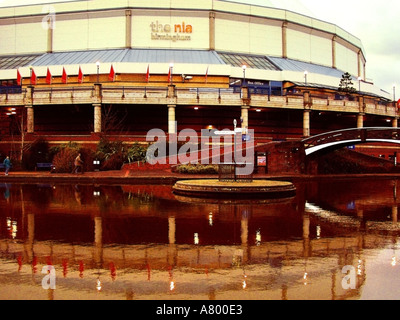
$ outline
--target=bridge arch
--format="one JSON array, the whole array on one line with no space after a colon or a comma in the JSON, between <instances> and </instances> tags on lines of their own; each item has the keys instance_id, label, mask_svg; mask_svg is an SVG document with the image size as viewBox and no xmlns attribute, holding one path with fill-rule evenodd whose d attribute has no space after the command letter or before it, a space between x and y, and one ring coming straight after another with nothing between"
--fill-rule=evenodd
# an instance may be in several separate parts
<instances>
[{"instance_id":1,"label":"bridge arch","mask_svg":"<svg viewBox=\"0 0 400 320\"><path fill-rule=\"evenodd\" d=\"M317 152L328 149L334 150L342 148L346 146L373 142L390 143L400 144L400 128L378 127L372 127L368 128L357 128L347 129L329 132L306 138L300 141L304 144L306 157Z\"/></svg>"}]
</instances>

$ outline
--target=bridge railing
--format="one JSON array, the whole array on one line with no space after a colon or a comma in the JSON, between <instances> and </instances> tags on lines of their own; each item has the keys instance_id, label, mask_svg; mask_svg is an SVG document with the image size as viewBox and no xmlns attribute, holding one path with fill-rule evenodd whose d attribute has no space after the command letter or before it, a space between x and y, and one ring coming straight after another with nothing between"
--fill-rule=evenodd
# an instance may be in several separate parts
<instances>
[{"instance_id":1,"label":"bridge railing","mask_svg":"<svg viewBox=\"0 0 400 320\"><path fill-rule=\"evenodd\" d=\"M169 104L168 97L168 87L144 87L103 85L101 89L101 94L103 103L128 104ZM243 104L241 93L235 91L231 88L198 88L176 88L174 94L175 104L182 105L200 104L205 105L224 105L239 106ZM95 93L94 85L79 85L60 87L45 87L35 86L33 92L33 104L91 104ZM382 104L369 101L361 108L358 101L338 100L315 96L311 98L311 103L306 107L316 111L329 111L345 113L358 113L363 112L369 114L394 117L398 116L398 109L390 103ZM300 110L306 108L303 95L271 95L261 91L250 94L248 103L250 107L259 108L280 108ZM0 91L0 106L24 105L26 90L22 88L20 92L13 89Z\"/></svg>"},{"instance_id":2,"label":"bridge railing","mask_svg":"<svg viewBox=\"0 0 400 320\"><path fill-rule=\"evenodd\" d=\"M371 127L369 128L357 128L340 130L321 134L307 138L303 139L302 141L304 144L306 149L320 145L328 144L336 142L340 142L349 141L359 140L359 142L366 142L367 140L378 141L387 141L400 140L400 128L378 127Z\"/></svg>"}]
</instances>

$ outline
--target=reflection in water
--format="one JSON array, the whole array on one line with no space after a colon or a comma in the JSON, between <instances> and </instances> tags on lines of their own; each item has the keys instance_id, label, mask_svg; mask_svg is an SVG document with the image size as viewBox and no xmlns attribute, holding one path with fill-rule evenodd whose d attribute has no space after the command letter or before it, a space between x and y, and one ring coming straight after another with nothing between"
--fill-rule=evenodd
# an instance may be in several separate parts
<instances>
[{"instance_id":1,"label":"reflection in water","mask_svg":"<svg viewBox=\"0 0 400 320\"><path fill-rule=\"evenodd\" d=\"M26 185L0 185L4 197L0 201L0 299L6 299L278 299L365 299L376 298L399 299L400 274L397 259L397 250L399 230L398 213L397 182L388 180L360 181L345 181L298 183L296 198L262 201L206 200L174 197L170 186ZM42 289L42 266L53 265L56 271L57 289L47 290ZM350 266L354 272L355 289L348 289L343 285L346 274L341 272L345 266Z\"/></svg>"}]
</instances>

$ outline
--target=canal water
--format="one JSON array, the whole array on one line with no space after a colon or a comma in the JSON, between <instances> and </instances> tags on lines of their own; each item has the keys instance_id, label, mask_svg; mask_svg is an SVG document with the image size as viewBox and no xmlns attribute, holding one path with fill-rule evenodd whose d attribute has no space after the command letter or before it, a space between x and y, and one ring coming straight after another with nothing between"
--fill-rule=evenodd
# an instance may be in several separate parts
<instances>
[{"instance_id":1,"label":"canal water","mask_svg":"<svg viewBox=\"0 0 400 320\"><path fill-rule=\"evenodd\" d=\"M398 207L400 199L400 181L388 179L345 179L313 181L296 183L297 192L294 198L262 200L217 200L180 197L173 194L171 186L153 185L119 186L46 184L37 185L21 184L0 184L0 299L51 299L58 300L69 299L110 300L114 299L153 300L279 300L400 299L400 268Z\"/></svg>"}]
</instances>

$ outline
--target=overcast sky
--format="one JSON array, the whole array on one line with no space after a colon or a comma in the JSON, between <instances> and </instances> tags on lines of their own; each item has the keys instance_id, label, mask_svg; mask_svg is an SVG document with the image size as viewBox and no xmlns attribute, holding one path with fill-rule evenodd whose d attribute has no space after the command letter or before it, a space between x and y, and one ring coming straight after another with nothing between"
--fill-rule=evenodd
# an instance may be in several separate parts
<instances>
[{"instance_id":1,"label":"overcast sky","mask_svg":"<svg viewBox=\"0 0 400 320\"><path fill-rule=\"evenodd\" d=\"M384 0L378 1L374 0L229 0L235 2L282 8L304 14L322 20L333 23L337 25L357 37L362 41L365 50L367 61L367 78L373 80L377 86L391 93L393 92L393 85L396 85L396 94L397 100L400 96L400 1L396 0ZM0 7L5 6L12 6L28 4L40 4L73 1L77 0L0 0Z\"/></svg>"},{"instance_id":2,"label":"overcast sky","mask_svg":"<svg viewBox=\"0 0 400 320\"><path fill-rule=\"evenodd\" d=\"M230 1L283 8L289 10L300 13L325 21L335 24L358 38L362 41L366 56L367 62L367 78L373 80L376 85L390 93L393 93L393 85L396 85L396 98L399 99L400 95L400 1L396 0L383 0L379 1L365 0L245 0L230 0Z\"/></svg>"}]
</instances>

